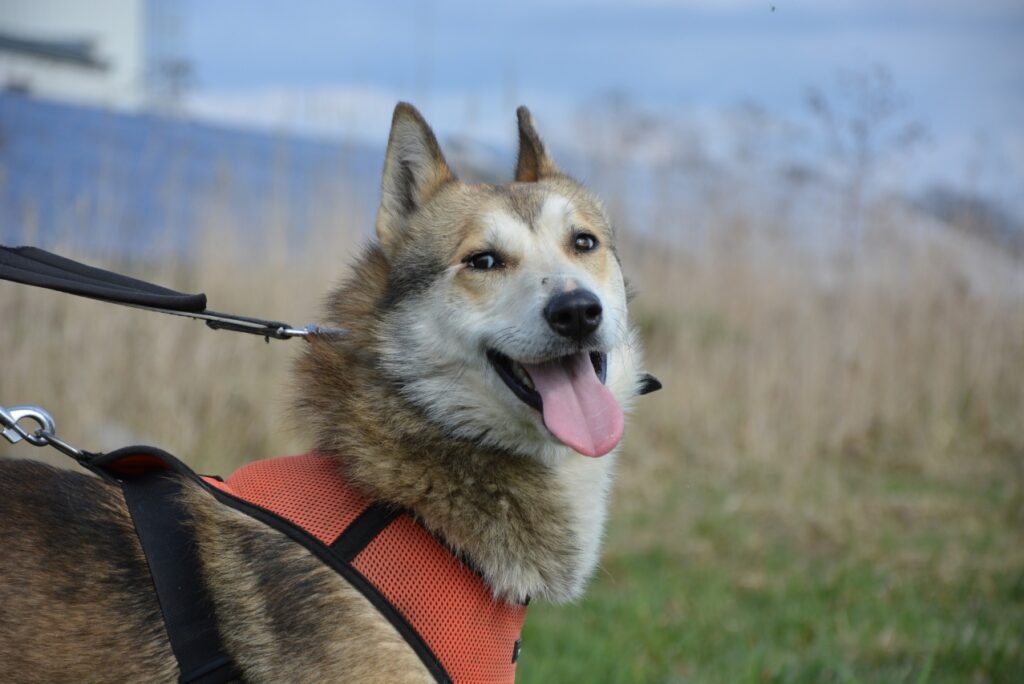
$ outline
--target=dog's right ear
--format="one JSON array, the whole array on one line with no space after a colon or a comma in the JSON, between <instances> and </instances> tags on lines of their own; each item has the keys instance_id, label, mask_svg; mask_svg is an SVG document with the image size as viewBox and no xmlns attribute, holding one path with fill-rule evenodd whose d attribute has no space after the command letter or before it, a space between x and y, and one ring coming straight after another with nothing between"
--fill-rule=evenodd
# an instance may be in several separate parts
<instances>
[{"instance_id":1,"label":"dog's right ear","mask_svg":"<svg viewBox=\"0 0 1024 684\"><path fill-rule=\"evenodd\" d=\"M381 192L381 201L376 220L376 233L387 254L391 254L399 240L407 218L430 199L442 186L456 179L445 159L434 134L420 113L410 104L401 101L395 108L385 158Z\"/></svg>"}]
</instances>

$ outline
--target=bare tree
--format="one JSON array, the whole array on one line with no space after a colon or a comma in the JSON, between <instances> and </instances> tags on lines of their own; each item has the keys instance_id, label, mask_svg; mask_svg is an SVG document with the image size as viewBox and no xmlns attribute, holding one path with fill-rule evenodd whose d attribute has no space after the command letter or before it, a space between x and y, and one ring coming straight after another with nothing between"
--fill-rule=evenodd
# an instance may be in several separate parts
<instances>
[{"instance_id":1,"label":"bare tree","mask_svg":"<svg viewBox=\"0 0 1024 684\"><path fill-rule=\"evenodd\" d=\"M882 65L865 70L841 71L831 88L809 87L806 96L806 104L822 135L826 157L842 195L842 225L855 246L859 245L863 232L862 217L865 199L869 196L876 173L884 163L899 155L907 155L928 139L927 130L923 123L909 116L907 98L896 87L889 71Z\"/></svg>"}]
</instances>

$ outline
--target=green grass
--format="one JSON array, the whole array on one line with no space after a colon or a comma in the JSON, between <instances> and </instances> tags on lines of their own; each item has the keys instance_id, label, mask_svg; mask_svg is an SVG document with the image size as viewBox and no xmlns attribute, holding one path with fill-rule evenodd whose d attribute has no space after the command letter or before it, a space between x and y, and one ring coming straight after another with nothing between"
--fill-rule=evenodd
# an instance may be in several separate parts
<instances>
[{"instance_id":1,"label":"green grass","mask_svg":"<svg viewBox=\"0 0 1024 684\"><path fill-rule=\"evenodd\" d=\"M846 493L836 502L814 496L814 485L798 501L772 502L773 484L765 479L736 477L727 482L699 481L670 500L645 503L634 514L615 518L605 559L585 599L575 606L533 605L527 621L519 682L781 682L1024 682L1024 570L1019 505L1007 492L1007 480L995 474L986 482L874 472L832 465L807 472L808 483L838 477ZM662 540L635 544L636 533L646 525L656 527Z\"/></svg>"}]
</instances>

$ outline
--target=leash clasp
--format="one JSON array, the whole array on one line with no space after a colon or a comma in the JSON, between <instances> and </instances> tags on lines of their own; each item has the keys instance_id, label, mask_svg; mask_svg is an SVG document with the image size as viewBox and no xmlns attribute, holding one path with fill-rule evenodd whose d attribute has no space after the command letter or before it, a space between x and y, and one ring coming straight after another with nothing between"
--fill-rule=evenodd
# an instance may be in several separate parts
<instances>
[{"instance_id":1,"label":"leash clasp","mask_svg":"<svg viewBox=\"0 0 1024 684\"><path fill-rule=\"evenodd\" d=\"M0 405L0 425L3 429L0 433L9 443L15 444L23 440L34 446L51 446L61 452L78 460L85 456L84 452L58 438L56 434L55 420L49 412L39 406L18 406L8 409ZM30 432L20 424L23 419L29 419L35 422L38 426L36 430Z\"/></svg>"},{"instance_id":2,"label":"leash clasp","mask_svg":"<svg viewBox=\"0 0 1024 684\"><path fill-rule=\"evenodd\" d=\"M300 328L295 328L287 326L281 326L276 331L276 337L280 339L288 339L292 337L300 337L308 340L311 336L329 336L336 335L341 336L348 333L343 329L325 326L320 326L315 324L311 324Z\"/></svg>"}]
</instances>

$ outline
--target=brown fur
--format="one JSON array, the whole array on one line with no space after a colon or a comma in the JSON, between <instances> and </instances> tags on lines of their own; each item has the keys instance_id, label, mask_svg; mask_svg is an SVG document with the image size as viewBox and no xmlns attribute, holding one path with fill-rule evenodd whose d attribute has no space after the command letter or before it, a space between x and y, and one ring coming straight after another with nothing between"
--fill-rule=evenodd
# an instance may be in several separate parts
<instances>
[{"instance_id":1,"label":"brown fur","mask_svg":"<svg viewBox=\"0 0 1024 684\"><path fill-rule=\"evenodd\" d=\"M0 461L0 608L0 681L12 683L166 681L177 680L177 665L170 650L144 556L119 491L95 478L27 461Z\"/></svg>"}]
</instances>

